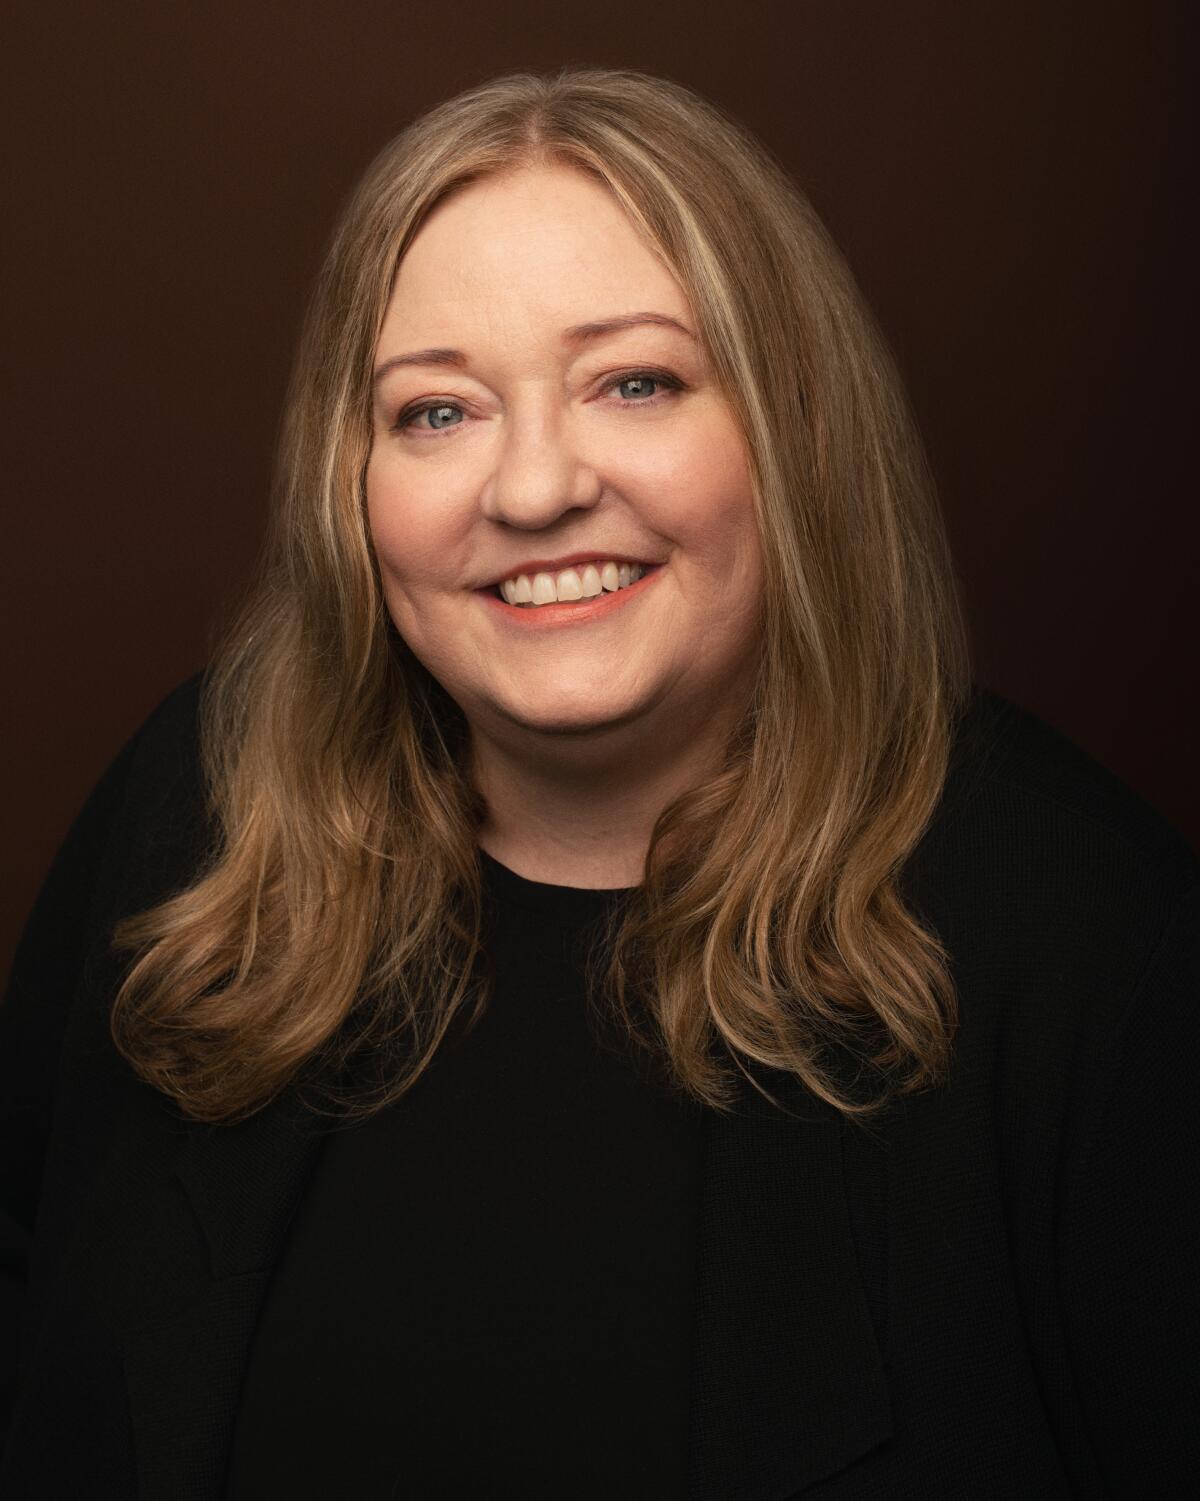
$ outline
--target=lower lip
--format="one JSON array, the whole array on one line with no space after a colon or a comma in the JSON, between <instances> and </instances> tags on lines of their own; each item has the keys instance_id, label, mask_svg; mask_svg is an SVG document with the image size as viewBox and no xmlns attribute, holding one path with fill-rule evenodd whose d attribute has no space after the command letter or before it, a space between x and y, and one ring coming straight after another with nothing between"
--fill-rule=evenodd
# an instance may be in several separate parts
<instances>
[{"instance_id":1,"label":"lower lip","mask_svg":"<svg viewBox=\"0 0 1200 1501\"><path fill-rule=\"evenodd\" d=\"M637 581L623 588L586 600L525 607L511 605L488 589L476 591L488 606L498 612L504 621L522 629L541 630L571 625L582 625L610 616L654 584L661 572L663 565L654 565Z\"/></svg>"}]
</instances>

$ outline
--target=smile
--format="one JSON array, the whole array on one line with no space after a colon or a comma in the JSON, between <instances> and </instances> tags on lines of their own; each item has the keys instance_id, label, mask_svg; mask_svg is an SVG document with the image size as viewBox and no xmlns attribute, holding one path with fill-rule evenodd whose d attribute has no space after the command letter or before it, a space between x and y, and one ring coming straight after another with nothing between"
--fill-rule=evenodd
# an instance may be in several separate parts
<instances>
[{"instance_id":1,"label":"smile","mask_svg":"<svg viewBox=\"0 0 1200 1501\"><path fill-rule=\"evenodd\" d=\"M506 622L526 629L551 628L572 623L582 625L609 616L651 587L661 574L664 565L620 565L617 589L604 588L600 593L574 598L561 598L543 604L527 603L510 603L501 592L502 588L511 597L515 591L510 582L476 591L480 598ZM539 575L529 582L531 595L536 598L538 580L544 580L541 593L555 586L550 575ZM573 592L568 581L567 593Z\"/></svg>"}]
</instances>

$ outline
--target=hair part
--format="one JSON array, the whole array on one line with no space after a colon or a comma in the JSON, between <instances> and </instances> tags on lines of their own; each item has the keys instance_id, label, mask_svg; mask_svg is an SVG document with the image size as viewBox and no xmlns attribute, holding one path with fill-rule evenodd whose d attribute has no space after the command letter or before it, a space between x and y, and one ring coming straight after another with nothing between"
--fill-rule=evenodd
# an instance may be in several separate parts
<instances>
[{"instance_id":1,"label":"hair part","mask_svg":"<svg viewBox=\"0 0 1200 1501\"><path fill-rule=\"evenodd\" d=\"M781 1070L846 1117L870 1117L890 1099L944 1079L958 1012L945 949L900 900L897 877L936 810L971 683L967 629L930 470L895 362L849 270L808 201L760 142L728 115L679 84L632 70L571 68L500 76L432 108L379 152L350 198L335 230L304 321L281 428L269 530L258 575L220 636L202 685L199 750L214 839L192 885L115 926L115 945L135 955L111 1008L112 1038L137 1074L198 1120L233 1120L255 1112L294 1080L312 1085L314 1109L356 1120L402 1096L422 1074L453 1025L470 1026L487 1005L491 972L481 936L480 797L469 776L469 732L460 709L409 650L388 618L365 511L373 355L399 262L430 210L466 184L538 164L568 164L605 184L687 293L707 360L745 435L765 567L759 663L747 713L731 735L719 771L662 810L648 847L644 880L617 908L588 968L594 996L685 1093L718 1111L732 1108L742 1076ZM879 1081L873 1097L856 1098L827 1059L842 1049Z\"/></svg>"}]
</instances>

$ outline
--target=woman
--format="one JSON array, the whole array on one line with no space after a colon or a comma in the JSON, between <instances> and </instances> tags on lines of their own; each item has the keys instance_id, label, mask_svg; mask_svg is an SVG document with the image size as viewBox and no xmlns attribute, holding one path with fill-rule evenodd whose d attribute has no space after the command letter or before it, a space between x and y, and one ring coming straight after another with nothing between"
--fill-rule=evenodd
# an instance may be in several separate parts
<instances>
[{"instance_id":1,"label":"woman","mask_svg":"<svg viewBox=\"0 0 1200 1501\"><path fill-rule=\"evenodd\" d=\"M974 685L946 540L899 378L848 272L805 199L744 129L675 83L594 68L496 79L432 110L380 153L345 210L312 301L289 398L266 566L208 670L171 693L107 771L66 841L28 924L1 1021L7 1274L22 1310L2 1482L9 1497L953 1497L1171 1494L1196 1461L1184 1404L1196 1330L1181 1175L1195 1038L1198 862L1181 837L1112 776L1039 721Z\"/></svg>"}]
</instances>

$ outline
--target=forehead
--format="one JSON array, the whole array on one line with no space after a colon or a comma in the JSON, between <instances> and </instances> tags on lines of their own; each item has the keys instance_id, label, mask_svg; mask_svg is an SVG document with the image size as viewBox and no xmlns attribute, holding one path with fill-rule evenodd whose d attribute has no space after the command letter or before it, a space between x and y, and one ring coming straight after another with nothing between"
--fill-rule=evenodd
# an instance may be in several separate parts
<instances>
[{"instance_id":1,"label":"forehead","mask_svg":"<svg viewBox=\"0 0 1200 1501\"><path fill-rule=\"evenodd\" d=\"M414 238L398 268L382 333L447 342L454 330L553 330L591 318L612 316L647 306L689 322L688 300L671 271L646 244L611 191L579 170L557 165L533 168L467 185L435 208Z\"/></svg>"}]
</instances>

